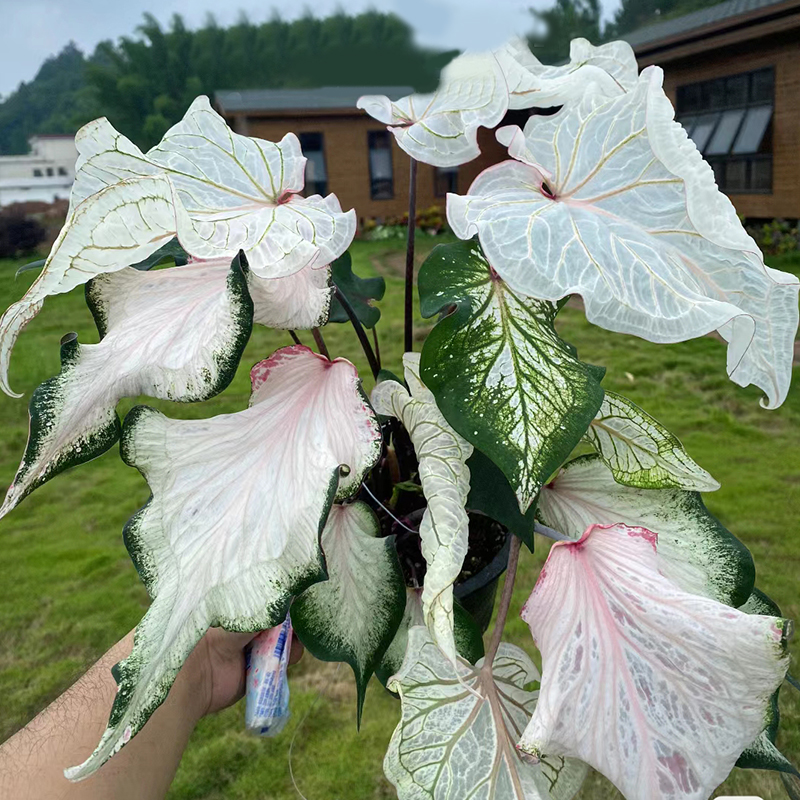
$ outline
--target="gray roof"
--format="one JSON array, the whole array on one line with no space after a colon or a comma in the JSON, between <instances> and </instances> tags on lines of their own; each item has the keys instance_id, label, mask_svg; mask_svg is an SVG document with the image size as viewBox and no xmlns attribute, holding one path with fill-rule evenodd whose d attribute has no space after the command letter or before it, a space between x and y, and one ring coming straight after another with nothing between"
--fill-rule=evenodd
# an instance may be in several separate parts
<instances>
[{"instance_id":1,"label":"gray roof","mask_svg":"<svg viewBox=\"0 0 800 800\"><path fill-rule=\"evenodd\" d=\"M274 111L294 110L355 109L358 98L364 95L372 94L385 95L394 100L414 92L413 87L401 86L364 86L358 87L340 86L309 89L284 89L222 90L215 93L216 104L225 112Z\"/></svg>"},{"instance_id":2,"label":"gray roof","mask_svg":"<svg viewBox=\"0 0 800 800\"><path fill-rule=\"evenodd\" d=\"M690 32L700 28L777 4L784 0L728 0L728 1L688 14L638 29L620 37L628 42L635 48L653 42Z\"/></svg>"}]
</instances>

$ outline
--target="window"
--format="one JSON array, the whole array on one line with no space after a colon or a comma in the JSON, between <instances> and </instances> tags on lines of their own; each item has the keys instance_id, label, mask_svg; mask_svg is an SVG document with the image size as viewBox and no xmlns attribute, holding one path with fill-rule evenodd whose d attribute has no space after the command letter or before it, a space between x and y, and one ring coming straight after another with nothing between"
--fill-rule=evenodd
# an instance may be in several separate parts
<instances>
[{"instance_id":1,"label":"window","mask_svg":"<svg viewBox=\"0 0 800 800\"><path fill-rule=\"evenodd\" d=\"M299 138L303 154L307 159L305 170L305 185L303 195L308 196L316 194L327 195L328 191L328 184L324 148L323 133L300 133Z\"/></svg>"},{"instance_id":2,"label":"window","mask_svg":"<svg viewBox=\"0 0 800 800\"><path fill-rule=\"evenodd\" d=\"M33 171L33 176L36 177L43 177L43 174L41 169L35 168Z\"/></svg>"},{"instance_id":3,"label":"window","mask_svg":"<svg viewBox=\"0 0 800 800\"><path fill-rule=\"evenodd\" d=\"M698 148L711 165L720 189L728 193L749 192L770 193L772 189L772 135L771 124L773 113L774 71L771 67L756 71L678 87L677 96L677 116Z\"/></svg>"},{"instance_id":4,"label":"window","mask_svg":"<svg viewBox=\"0 0 800 800\"><path fill-rule=\"evenodd\" d=\"M368 148L371 198L375 200L391 199L394 197L391 135L387 130L368 131Z\"/></svg>"},{"instance_id":5,"label":"window","mask_svg":"<svg viewBox=\"0 0 800 800\"><path fill-rule=\"evenodd\" d=\"M448 192L455 193L458 191L458 167L450 167L448 168L434 168L434 192L436 197L444 197Z\"/></svg>"},{"instance_id":6,"label":"window","mask_svg":"<svg viewBox=\"0 0 800 800\"><path fill-rule=\"evenodd\" d=\"M52 177L54 175L54 171L52 167L50 167L46 169L46 173L48 177Z\"/></svg>"},{"instance_id":7,"label":"window","mask_svg":"<svg viewBox=\"0 0 800 800\"><path fill-rule=\"evenodd\" d=\"M65 167L61 166L62 167L58 167L58 175L61 176L67 176L68 174L67 170Z\"/></svg>"}]
</instances>

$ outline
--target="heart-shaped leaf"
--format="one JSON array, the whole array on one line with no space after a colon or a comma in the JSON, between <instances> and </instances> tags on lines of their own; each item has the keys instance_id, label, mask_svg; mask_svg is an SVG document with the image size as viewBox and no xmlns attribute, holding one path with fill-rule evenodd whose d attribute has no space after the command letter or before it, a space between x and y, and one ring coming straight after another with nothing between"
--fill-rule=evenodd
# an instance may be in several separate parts
<instances>
[{"instance_id":1,"label":"heart-shaped leaf","mask_svg":"<svg viewBox=\"0 0 800 800\"><path fill-rule=\"evenodd\" d=\"M444 417L455 430L489 458L501 469L515 491L521 514L525 514L543 483L578 444L600 407L604 393L599 383L604 371L579 362L554 330L555 305L526 297L514 292L494 271L474 241L436 247L423 265L419 275L420 306L423 317L430 317L454 305L457 309L440 321L426 339L421 357L421 377L433 394Z\"/></svg>"},{"instance_id":2,"label":"heart-shaped leaf","mask_svg":"<svg viewBox=\"0 0 800 800\"><path fill-rule=\"evenodd\" d=\"M392 737L384 762L384 772L397 790L399 800L443 800L447 798L480 798L484 800L569 800L579 789L587 773L586 764L559 758L547 759L536 765L523 761L514 746L535 707L538 692L525 690L529 684L539 679L538 671L525 653L513 645L501 643L490 670L481 661L474 667L461 658L455 667L435 644L424 626L415 626L409 632L408 651L401 670L390 682L389 688L401 694L402 718Z\"/></svg>"},{"instance_id":3,"label":"heart-shaped leaf","mask_svg":"<svg viewBox=\"0 0 800 800\"><path fill-rule=\"evenodd\" d=\"M63 470L99 456L117 441L120 429L115 407L121 398L143 395L184 402L205 400L226 388L234 375L252 328L253 307L247 288L247 263L239 256L232 263L200 264L151 272L128 269L96 277L87 287L87 299L102 338L99 344L80 345L73 334L62 346L62 371L35 389L30 404L29 440L21 464L0 511L1 518L33 490Z\"/></svg>"},{"instance_id":4,"label":"heart-shaped leaf","mask_svg":"<svg viewBox=\"0 0 800 800\"><path fill-rule=\"evenodd\" d=\"M239 631L259 631L282 623L294 596L326 577L319 539L332 502L352 494L380 454L380 428L362 393L356 369L344 359L329 361L303 346L283 348L253 368L253 392L249 409L204 420L172 420L150 408L139 406L126 417L122 441L123 459L140 470L150 484L152 499L126 524L125 544L154 602L137 628L132 654L115 668L119 687L108 725L96 750L83 764L65 771L73 781L90 775L137 733L166 696L185 658L211 625Z\"/></svg>"},{"instance_id":5,"label":"heart-shaped leaf","mask_svg":"<svg viewBox=\"0 0 800 800\"><path fill-rule=\"evenodd\" d=\"M705 800L730 771L741 753L765 727L770 697L782 682L788 666L786 644L789 622L778 618L749 615L708 599L684 592L660 573L655 534L642 528L614 525L590 527L578 542L556 542L522 613L542 654L542 683L536 708L518 746L535 756L556 755L581 759L603 773L630 800Z\"/></svg>"},{"instance_id":6,"label":"heart-shaped leaf","mask_svg":"<svg viewBox=\"0 0 800 800\"><path fill-rule=\"evenodd\" d=\"M310 587L294 601L291 611L293 625L301 641L315 657L325 661L345 661L351 665L355 674L358 693L357 717L360 722L367 684L395 636L402 621L406 605L406 587L392 537L380 538L380 524L372 508L361 502L332 507L322 534L321 543L327 567L328 579Z\"/></svg>"},{"instance_id":7,"label":"heart-shaped leaf","mask_svg":"<svg viewBox=\"0 0 800 800\"><path fill-rule=\"evenodd\" d=\"M685 591L705 596L736 607L746 601L753 589L755 574L753 559L746 547L707 510L699 494L678 489L638 489L619 484L598 454L578 457L565 465L553 481L543 488L537 503L537 515L545 524L576 540L589 525L623 523L632 527L643 527L658 534L658 558L662 573Z\"/></svg>"},{"instance_id":8,"label":"heart-shaped leaf","mask_svg":"<svg viewBox=\"0 0 800 800\"><path fill-rule=\"evenodd\" d=\"M553 116L531 116L523 133L517 129L502 128L497 134L514 159L488 168L472 183L467 196L448 195L447 216L453 231L464 240L478 234L485 254L495 270L516 292L552 302L569 294L581 294L589 321L615 332L633 334L655 342L680 342L717 330L729 344L727 369L732 380L743 386L754 383L765 391L767 408L782 404L790 383L795 333L798 326L798 277L765 267L761 252L741 224L731 203L717 188L712 171L678 122L661 85L663 74L657 67L648 67L633 90L609 100L591 91Z\"/></svg>"},{"instance_id":9,"label":"heart-shaped leaf","mask_svg":"<svg viewBox=\"0 0 800 800\"><path fill-rule=\"evenodd\" d=\"M188 255L177 239L173 238L149 256L141 261L130 266L138 270L146 271L166 262L172 262L177 266L182 266L186 264L189 259Z\"/></svg>"},{"instance_id":10,"label":"heart-shaped leaf","mask_svg":"<svg viewBox=\"0 0 800 800\"><path fill-rule=\"evenodd\" d=\"M347 299L362 325L367 328L373 328L379 320L381 315L380 309L372 305L372 300L381 300L385 292L385 281L382 277L362 278L353 273L350 253L346 252L331 264L331 273L333 282ZM351 320L339 301L334 297L329 318L329 322L345 323Z\"/></svg>"},{"instance_id":11,"label":"heart-shaped leaf","mask_svg":"<svg viewBox=\"0 0 800 800\"><path fill-rule=\"evenodd\" d=\"M611 392L606 392L602 405L586 434L586 439L595 449L612 472L616 481L626 485L645 489L660 488L678 488L696 491L714 491L719 488L719 483L689 457L680 441L656 420L626 398Z\"/></svg>"},{"instance_id":12,"label":"heart-shaped leaf","mask_svg":"<svg viewBox=\"0 0 800 800\"><path fill-rule=\"evenodd\" d=\"M410 392L402 385L392 380L380 382L372 392L372 402L375 412L400 419L409 434L419 463L419 476L427 504L419 530L422 552L427 565L422 598L424 618L438 644L454 662L456 657L453 628L453 584L460 572L468 549L468 520L465 504L469 491L469 473L466 463L473 450L472 446L453 430L442 415L432 394L419 378L419 353L406 353L403 358L406 382L410 388Z\"/></svg>"},{"instance_id":13,"label":"heart-shaped leaf","mask_svg":"<svg viewBox=\"0 0 800 800\"><path fill-rule=\"evenodd\" d=\"M439 167L451 167L469 162L480 154L477 138L478 127L493 128L501 121L508 108L508 91L503 73L493 53L468 53L457 57L442 70L440 84L435 93L424 95L411 95L393 102L386 96L366 95L358 99L357 107L364 110L372 117L386 124L400 147L414 159Z\"/></svg>"}]
</instances>

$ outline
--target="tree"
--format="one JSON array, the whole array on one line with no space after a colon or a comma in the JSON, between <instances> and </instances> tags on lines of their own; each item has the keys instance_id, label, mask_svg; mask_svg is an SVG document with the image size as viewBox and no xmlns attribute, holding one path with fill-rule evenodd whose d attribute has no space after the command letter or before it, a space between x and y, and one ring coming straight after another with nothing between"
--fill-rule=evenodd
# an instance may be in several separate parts
<instances>
[{"instance_id":1,"label":"tree","mask_svg":"<svg viewBox=\"0 0 800 800\"><path fill-rule=\"evenodd\" d=\"M569 43L573 38L582 37L596 44L602 41L601 30L601 12L599 0L557 0L552 7L544 11L530 9L535 21L544 26L544 31L539 30L529 37L529 42L535 55L543 62L554 63L565 60L569 54Z\"/></svg>"}]
</instances>

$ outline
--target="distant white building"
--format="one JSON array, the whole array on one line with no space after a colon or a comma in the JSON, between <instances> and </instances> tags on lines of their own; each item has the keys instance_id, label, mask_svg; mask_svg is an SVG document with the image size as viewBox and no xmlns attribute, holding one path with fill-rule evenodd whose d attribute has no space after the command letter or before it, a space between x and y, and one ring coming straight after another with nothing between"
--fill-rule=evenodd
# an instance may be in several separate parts
<instances>
[{"instance_id":1,"label":"distant white building","mask_svg":"<svg viewBox=\"0 0 800 800\"><path fill-rule=\"evenodd\" d=\"M30 138L31 153L24 155L14 155L0 156L0 207L14 203L31 201L50 202L68 198L74 179L74 173L77 154L73 135L38 135Z\"/></svg>"}]
</instances>

